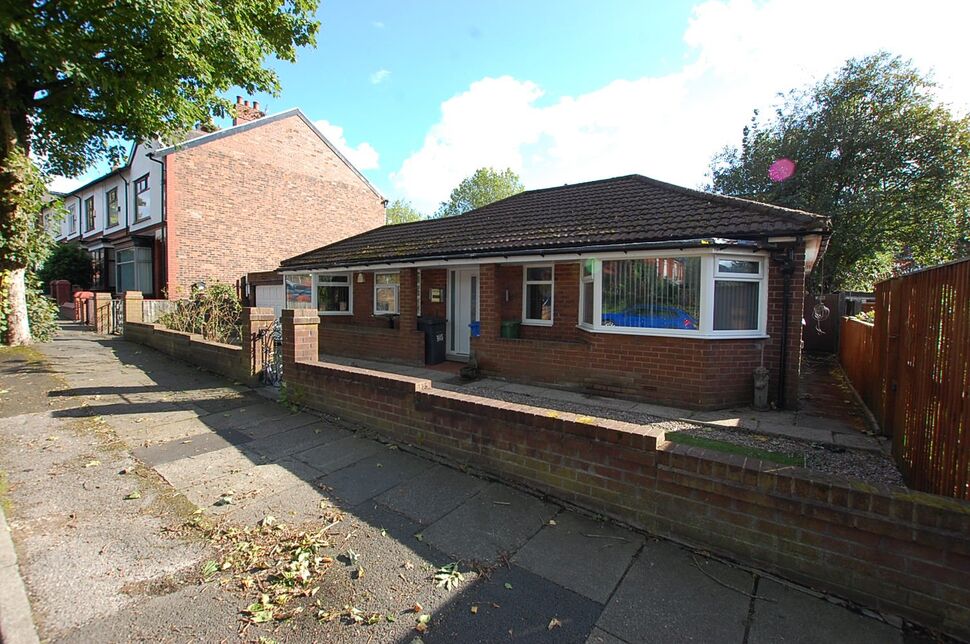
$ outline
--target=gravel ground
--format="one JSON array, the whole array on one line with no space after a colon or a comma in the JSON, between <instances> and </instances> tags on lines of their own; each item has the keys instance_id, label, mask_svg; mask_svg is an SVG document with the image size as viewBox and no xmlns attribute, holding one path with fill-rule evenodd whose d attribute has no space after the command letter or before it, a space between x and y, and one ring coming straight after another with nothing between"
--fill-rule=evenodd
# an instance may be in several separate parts
<instances>
[{"instance_id":1,"label":"gravel ground","mask_svg":"<svg viewBox=\"0 0 970 644\"><path fill-rule=\"evenodd\" d=\"M504 391L496 389L475 387L474 394L513 403L545 407L566 412L605 418L639 424L657 424L668 432L678 431L693 436L722 441L764 450L805 456L805 468L868 483L904 486L903 478L891 459L881 454L847 449L733 428L717 428L661 418L634 412L619 410L590 403L582 404Z\"/></svg>"}]
</instances>

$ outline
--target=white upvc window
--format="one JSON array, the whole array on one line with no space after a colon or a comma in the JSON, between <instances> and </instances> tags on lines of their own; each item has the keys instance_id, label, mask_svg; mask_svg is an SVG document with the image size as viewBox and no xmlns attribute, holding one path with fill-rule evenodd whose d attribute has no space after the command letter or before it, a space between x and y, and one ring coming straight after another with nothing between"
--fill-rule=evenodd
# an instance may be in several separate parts
<instances>
[{"instance_id":1,"label":"white upvc window","mask_svg":"<svg viewBox=\"0 0 970 644\"><path fill-rule=\"evenodd\" d=\"M136 247L117 251L115 256L116 280L117 289L119 293L130 291L140 291L145 294L153 293L152 264L152 248Z\"/></svg>"},{"instance_id":2,"label":"white upvc window","mask_svg":"<svg viewBox=\"0 0 970 644\"><path fill-rule=\"evenodd\" d=\"M551 326L553 322L554 292L554 266L550 264L533 266L528 265L523 267L523 298L522 323L528 325Z\"/></svg>"},{"instance_id":3,"label":"white upvc window","mask_svg":"<svg viewBox=\"0 0 970 644\"><path fill-rule=\"evenodd\" d=\"M374 291L373 295L374 305L374 314L379 315L399 314L399 297L400 275L398 272L379 272L374 274Z\"/></svg>"},{"instance_id":4,"label":"white upvc window","mask_svg":"<svg viewBox=\"0 0 970 644\"><path fill-rule=\"evenodd\" d=\"M70 204L67 206L66 227L66 235L74 235L77 231L78 216L77 215L77 208L75 204Z\"/></svg>"},{"instance_id":5,"label":"white upvc window","mask_svg":"<svg viewBox=\"0 0 970 644\"><path fill-rule=\"evenodd\" d=\"M580 273L579 327L595 332L686 337L765 337L767 321L767 261L766 256L704 250L688 250L676 252L658 252L583 261Z\"/></svg>"},{"instance_id":6,"label":"white upvc window","mask_svg":"<svg viewBox=\"0 0 970 644\"><path fill-rule=\"evenodd\" d=\"M322 316L353 315L353 290L351 276L348 272L338 274L321 274L316 277L315 302L318 312Z\"/></svg>"}]
</instances>

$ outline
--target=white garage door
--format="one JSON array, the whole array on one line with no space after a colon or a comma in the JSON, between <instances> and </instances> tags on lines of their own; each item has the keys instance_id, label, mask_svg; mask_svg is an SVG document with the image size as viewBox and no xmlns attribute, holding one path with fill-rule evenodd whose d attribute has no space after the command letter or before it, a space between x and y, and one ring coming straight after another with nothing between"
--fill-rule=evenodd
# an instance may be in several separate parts
<instances>
[{"instance_id":1,"label":"white garage door","mask_svg":"<svg viewBox=\"0 0 970 644\"><path fill-rule=\"evenodd\" d=\"M261 285L255 287L256 303L256 307L273 307L276 317L280 317L283 308L285 303L283 285Z\"/></svg>"}]
</instances>

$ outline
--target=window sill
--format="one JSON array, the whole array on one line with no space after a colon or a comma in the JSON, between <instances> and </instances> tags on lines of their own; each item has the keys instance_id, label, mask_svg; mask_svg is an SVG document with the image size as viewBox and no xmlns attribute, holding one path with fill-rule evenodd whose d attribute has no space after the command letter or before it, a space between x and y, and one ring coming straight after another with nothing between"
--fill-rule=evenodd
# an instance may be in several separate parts
<instances>
[{"instance_id":1,"label":"window sill","mask_svg":"<svg viewBox=\"0 0 970 644\"><path fill-rule=\"evenodd\" d=\"M549 320L523 320L519 323L524 326L530 326L549 327L553 326L553 321Z\"/></svg>"},{"instance_id":2,"label":"window sill","mask_svg":"<svg viewBox=\"0 0 970 644\"><path fill-rule=\"evenodd\" d=\"M603 327L595 328L591 325L577 324L576 328L589 333L662 337L672 337L690 339L721 340L736 340L740 339L753 340L770 338L770 336L760 331L742 332L717 332L703 333L696 331L669 329L657 329L625 327Z\"/></svg>"},{"instance_id":3,"label":"window sill","mask_svg":"<svg viewBox=\"0 0 970 644\"><path fill-rule=\"evenodd\" d=\"M318 311L318 316L324 316L328 317L333 316L353 316L353 312L347 311L332 311L334 312L326 311Z\"/></svg>"},{"instance_id":4,"label":"window sill","mask_svg":"<svg viewBox=\"0 0 970 644\"><path fill-rule=\"evenodd\" d=\"M373 315L375 317L380 317L384 318L398 316L401 314L395 311L394 312L382 311L379 312L374 310Z\"/></svg>"}]
</instances>

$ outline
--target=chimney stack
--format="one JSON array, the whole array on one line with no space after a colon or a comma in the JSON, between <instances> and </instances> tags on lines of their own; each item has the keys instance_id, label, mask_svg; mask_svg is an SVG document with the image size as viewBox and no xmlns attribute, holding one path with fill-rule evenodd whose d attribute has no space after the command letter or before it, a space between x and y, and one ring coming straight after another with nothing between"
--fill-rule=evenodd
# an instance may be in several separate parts
<instances>
[{"instance_id":1,"label":"chimney stack","mask_svg":"<svg viewBox=\"0 0 970 644\"><path fill-rule=\"evenodd\" d=\"M258 102L254 100L251 107L248 100L243 100L241 96L236 96L235 114L233 120L233 126L255 120L264 117L265 113L260 110Z\"/></svg>"}]
</instances>

